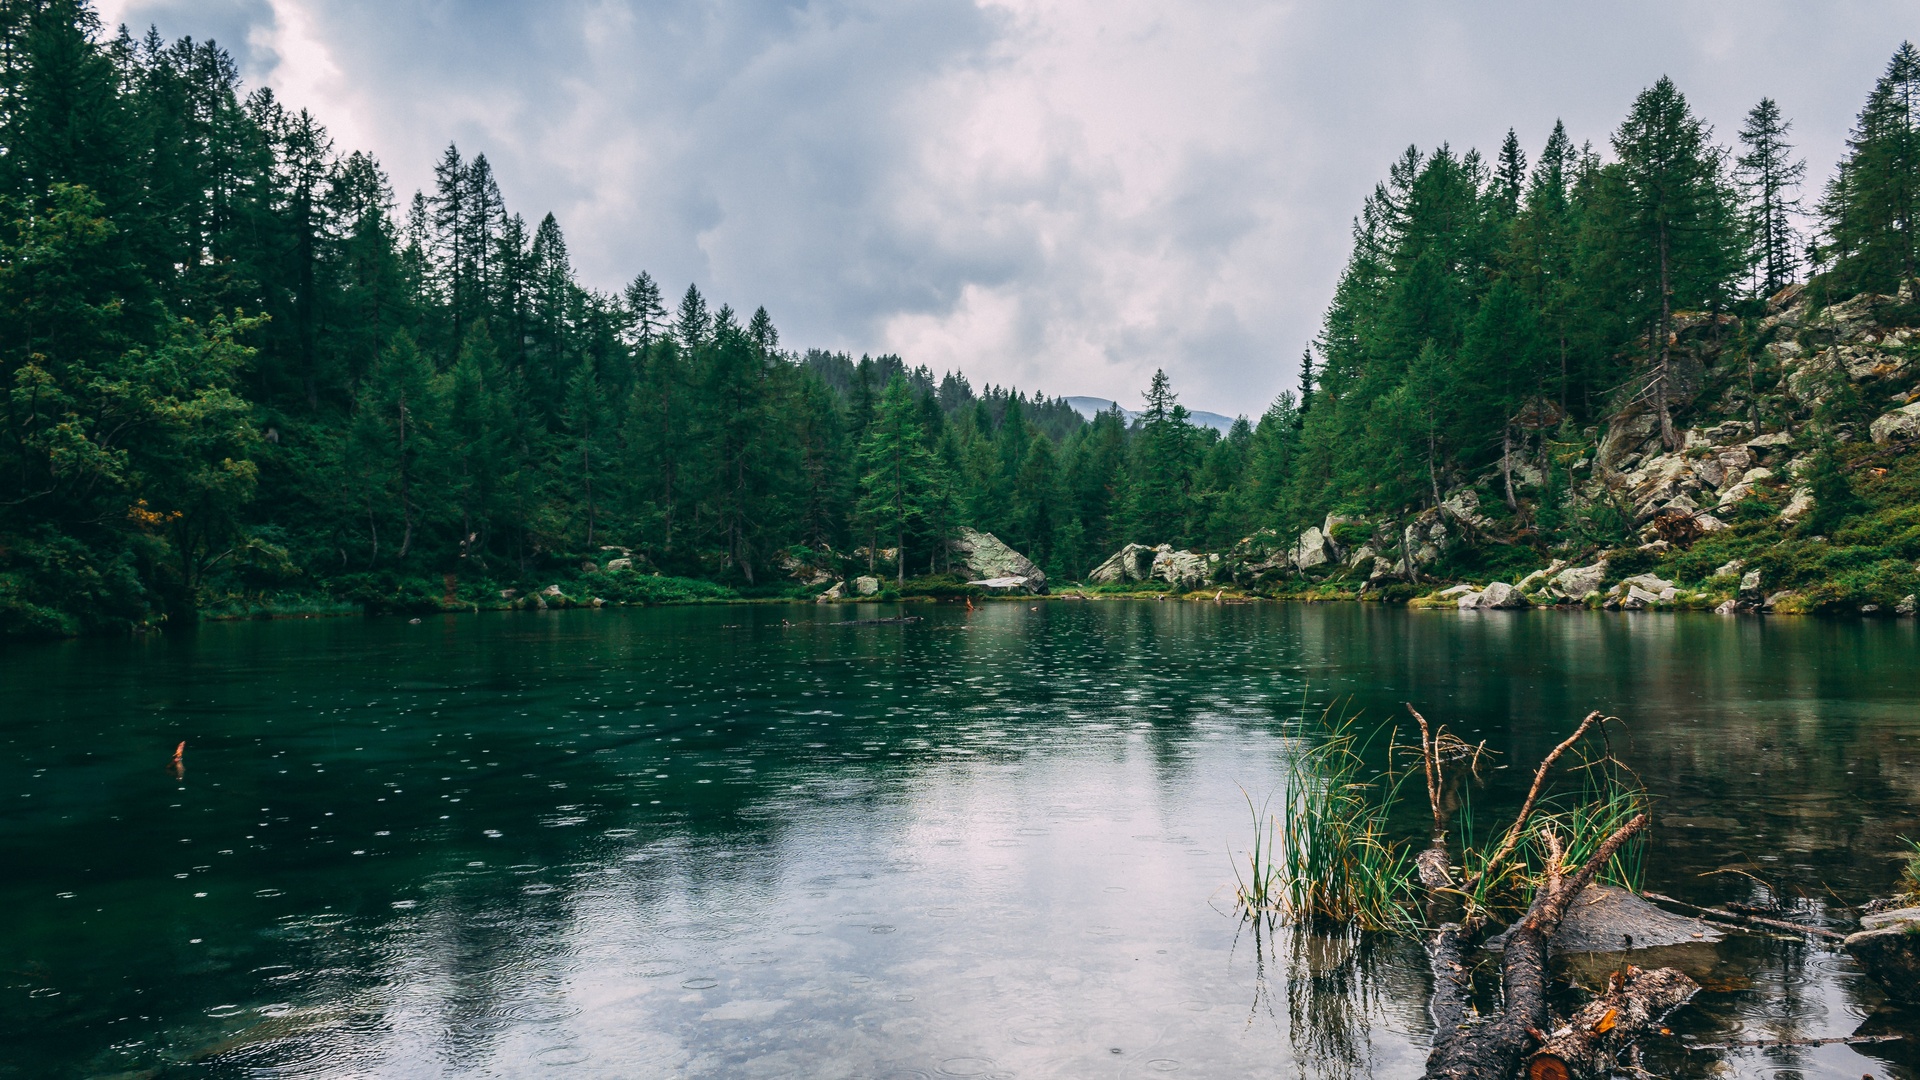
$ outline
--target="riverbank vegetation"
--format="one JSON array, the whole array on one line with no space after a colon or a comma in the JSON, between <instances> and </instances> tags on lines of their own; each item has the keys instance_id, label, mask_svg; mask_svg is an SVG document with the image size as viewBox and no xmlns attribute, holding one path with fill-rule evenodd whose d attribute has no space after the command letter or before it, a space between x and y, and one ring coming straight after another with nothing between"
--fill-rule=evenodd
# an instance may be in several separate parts
<instances>
[{"instance_id":1,"label":"riverbank vegetation","mask_svg":"<svg viewBox=\"0 0 1920 1080\"><path fill-rule=\"evenodd\" d=\"M1780 108L1762 100L1725 146L1668 80L1647 89L1597 148L1557 127L1531 165L1513 135L1495 153L1408 150L1361 208L1350 262L1294 392L1222 433L1193 424L1164 373L1152 379L1142 415L1081 417L1063 400L876 357L785 348L769 313L668 289L644 272L611 293L578 282L558 220L511 210L483 154L442 151L431 190L400 195L373 157L334 143L318 117L240 81L233 61L211 43L117 33L79 0L43 0L0 10L0 286L0 637L113 632L211 613L464 610L505 604L650 603L812 595L853 574L893 579L893 594L970 598L952 552L963 527L997 534L1058 582L1084 579L1125 544L1235 557L1148 563L1156 588L1409 599L1449 580L1490 580L1601 557L1664 575L1706 600L1788 594L1775 610L1892 610L1919 588L1915 393L1913 196L1920 183L1920 56L1903 45L1869 96L1841 166L1811 206L1818 229L1796 233L1802 170Z\"/></svg>"}]
</instances>

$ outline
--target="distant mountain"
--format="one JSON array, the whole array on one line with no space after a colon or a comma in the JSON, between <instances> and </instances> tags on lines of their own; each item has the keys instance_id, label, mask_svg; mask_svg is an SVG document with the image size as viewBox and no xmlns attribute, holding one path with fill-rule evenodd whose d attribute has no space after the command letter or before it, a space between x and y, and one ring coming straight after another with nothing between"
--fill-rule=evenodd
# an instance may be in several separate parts
<instances>
[{"instance_id":1,"label":"distant mountain","mask_svg":"<svg viewBox=\"0 0 1920 1080\"><path fill-rule=\"evenodd\" d=\"M1084 396L1073 396L1063 399L1084 417L1090 420L1099 412L1111 410L1118 403L1110 399ZM1234 422L1234 418L1211 412L1193 411L1188 414L1194 424L1213 428L1223 433L1227 432ZM1138 411L1122 407L1123 414L1130 423L1141 415Z\"/></svg>"}]
</instances>

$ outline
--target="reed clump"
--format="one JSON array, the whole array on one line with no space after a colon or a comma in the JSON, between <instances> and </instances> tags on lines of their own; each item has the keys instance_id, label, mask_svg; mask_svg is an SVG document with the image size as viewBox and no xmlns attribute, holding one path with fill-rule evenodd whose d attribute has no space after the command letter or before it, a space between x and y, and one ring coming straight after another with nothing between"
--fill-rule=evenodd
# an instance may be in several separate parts
<instances>
[{"instance_id":1,"label":"reed clump","mask_svg":"<svg viewBox=\"0 0 1920 1080\"><path fill-rule=\"evenodd\" d=\"M1532 896L1567 866L1581 866L1648 806L1646 793L1637 776L1615 757L1604 734L1609 719L1594 713L1543 761L1519 811L1500 828L1488 829L1472 798L1490 749L1464 741L1409 709L1418 722L1419 744L1404 740L1395 726L1362 732L1357 715L1323 713L1309 747L1291 759L1277 809L1248 802L1255 833L1243 875L1236 866L1238 903L1247 914L1264 913L1301 925L1414 932L1433 922L1432 901L1445 898L1458 916L1477 921L1509 919L1526 910ZM1611 849L1596 879L1637 891L1645 861L1645 841L1636 837ZM1423 838L1406 823L1418 819L1406 787L1416 776L1425 782L1432 832ZM1570 752L1577 763L1565 769L1580 781L1568 790L1555 790L1548 774Z\"/></svg>"},{"instance_id":2,"label":"reed clump","mask_svg":"<svg viewBox=\"0 0 1920 1080\"><path fill-rule=\"evenodd\" d=\"M1412 844L1393 838L1390 822L1406 774L1389 770L1370 777L1369 738L1361 736L1355 715L1335 717L1323 716L1320 738L1289 762L1286 788L1277 813L1254 812L1255 840L1249 855L1249 876L1240 880L1239 900L1246 911L1273 913L1292 922L1356 926L1367 931L1410 927Z\"/></svg>"}]
</instances>

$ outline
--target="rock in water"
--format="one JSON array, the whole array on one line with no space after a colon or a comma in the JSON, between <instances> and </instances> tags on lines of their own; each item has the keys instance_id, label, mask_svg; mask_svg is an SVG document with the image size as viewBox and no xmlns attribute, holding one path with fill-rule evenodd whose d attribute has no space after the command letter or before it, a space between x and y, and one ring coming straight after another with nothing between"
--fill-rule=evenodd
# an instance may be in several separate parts
<instances>
[{"instance_id":1,"label":"rock in water","mask_svg":"<svg viewBox=\"0 0 1920 1080\"><path fill-rule=\"evenodd\" d=\"M1593 883L1574 901L1550 942L1554 953L1605 953L1718 941L1723 932L1701 920L1669 912L1624 889ZM1487 942L1488 949L1500 950L1507 935L1505 931Z\"/></svg>"},{"instance_id":2,"label":"rock in water","mask_svg":"<svg viewBox=\"0 0 1920 1080\"><path fill-rule=\"evenodd\" d=\"M1866 916L1861 919L1863 929L1845 938L1844 947L1866 973L1877 981L1891 998L1909 1004L1920 1004L1920 908L1905 908Z\"/></svg>"},{"instance_id":3,"label":"rock in water","mask_svg":"<svg viewBox=\"0 0 1920 1080\"><path fill-rule=\"evenodd\" d=\"M1044 572L1023 555L1009 547L992 534L962 527L951 544L951 551L960 557L969 578L980 580L1011 578L1024 578L1026 591L1045 594L1047 586Z\"/></svg>"}]
</instances>

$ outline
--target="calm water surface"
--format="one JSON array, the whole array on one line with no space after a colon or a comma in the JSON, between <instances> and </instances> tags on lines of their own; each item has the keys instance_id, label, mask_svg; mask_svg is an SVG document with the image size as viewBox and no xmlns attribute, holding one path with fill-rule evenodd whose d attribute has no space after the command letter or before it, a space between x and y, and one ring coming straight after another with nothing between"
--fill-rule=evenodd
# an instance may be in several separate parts
<instances>
[{"instance_id":1,"label":"calm water surface","mask_svg":"<svg viewBox=\"0 0 1920 1080\"><path fill-rule=\"evenodd\" d=\"M912 626L831 625L856 609L771 606L211 625L183 637L12 648L0 653L0 867L0 1077L1044 1077L1417 1075L1428 1035L1425 964L1416 946L1253 936L1233 915L1231 854L1248 845L1248 804L1273 792L1300 738L1296 717L1342 699L1384 720L1404 701L1503 752L1485 802L1511 801L1521 773L1593 707L1626 718L1617 745L1661 800L1648 884L1699 903L1780 893L1825 914L1890 889L1900 835L1920 836L1920 643L1911 620L1862 623L1583 613L1423 613L1365 607L1108 602L918 609ZM1746 938L1680 957L1710 988L1675 1026L1701 1043L1920 1029L1834 953L1793 941ZM1664 1075L1920 1077L1903 1044L1687 1053L1674 1043L1648 1063ZM168 764L185 739L184 776Z\"/></svg>"}]
</instances>

